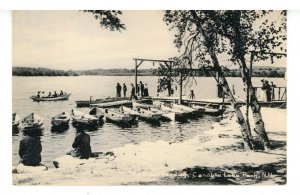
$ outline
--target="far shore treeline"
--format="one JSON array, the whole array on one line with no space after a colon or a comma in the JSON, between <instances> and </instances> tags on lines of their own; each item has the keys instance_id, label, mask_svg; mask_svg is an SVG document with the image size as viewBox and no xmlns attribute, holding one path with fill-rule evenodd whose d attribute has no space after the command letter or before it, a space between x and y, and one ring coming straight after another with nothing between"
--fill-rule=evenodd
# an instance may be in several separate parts
<instances>
[{"instance_id":1,"label":"far shore treeline","mask_svg":"<svg viewBox=\"0 0 300 195\"><path fill-rule=\"evenodd\" d=\"M57 70L45 68L41 68L19 67L12 67L12 75L15 76L70 76L89 75L112 76L135 76L135 69L101 69L79 70L70 70L66 71L62 70ZM286 68L282 67L262 66L253 67L252 76L255 77L284 77ZM156 76L156 69L138 69L138 76ZM224 73L226 77L240 77L239 69L230 69L224 68ZM212 72L204 69L195 72L191 72L192 75L199 77L208 77L212 76Z\"/></svg>"}]
</instances>

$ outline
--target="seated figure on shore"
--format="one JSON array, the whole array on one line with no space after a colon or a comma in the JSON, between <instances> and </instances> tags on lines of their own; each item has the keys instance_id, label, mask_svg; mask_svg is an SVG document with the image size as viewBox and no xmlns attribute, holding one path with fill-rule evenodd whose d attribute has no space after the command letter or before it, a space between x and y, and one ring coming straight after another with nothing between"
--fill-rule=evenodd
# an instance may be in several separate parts
<instances>
[{"instance_id":1,"label":"seated figure on shore","mask_svg":"<svg viewBox=\"0 0 300 195\"><path fill-rule=\"evenodd\" d=\"M23 138L20 142L19 149L20 163L21 163L28 166L36 166L40 164L42 158L41 157L42 147L40 137L35 131L36 130L27 130L25 131L24 132L25 136Z\"/></svg>"},{"instance_id":2,"label":"seated figure on shore","mask_svg":"<svg viewBox=\"0 0 300 195\"><path fill-rule=\"evenodd\" d=\"M77 158L84 159L90 159L88 158L92 157L92 153L90 143L90 136L84 132L85 131L81 128L78 128L77 131L74 141L72 145L73 148L75 148L66 154Z\"/></svg>"}]
</instances>

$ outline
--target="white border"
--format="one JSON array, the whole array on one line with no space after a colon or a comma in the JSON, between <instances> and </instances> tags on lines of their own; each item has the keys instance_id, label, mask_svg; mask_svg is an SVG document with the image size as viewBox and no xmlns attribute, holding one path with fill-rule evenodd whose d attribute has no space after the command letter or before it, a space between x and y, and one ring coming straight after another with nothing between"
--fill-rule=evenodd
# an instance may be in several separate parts
<instances>
[{"instance_id":1,"label":"white border","mask_svg":"<svg viewBox=\"0 0 300 195\"><path fill-rule=\"evenodd\" d=\"M299 82L298 78L300 74L299 52L300 40L300 11L292 11L288 13L288 169L288 184L283 186L262 187L242 186L187 186L149 187L145 186L133 187L116 187L114 186L106 187L24 187L12 186L11 173L11 80L11 61L12 57L11 50L12 45L11 22L11 13L8 11L0 11L0 70L1 88L0 101L0 146L1 150L0 171L0 183L2 193L13 194L53 194L57 193L77 194L117 194L121 193L132 194L155 194L159 193L170 194L207 194L211 192L221 194L260 194L299 194L298 180L299 172L297 168L300 165L298 156L299 154L299 133L300 129L298 124L299 118ZM17 2L14 0L5 3L8 4L3 8L32 9L31 1L23 1L13 7L11 3ZM76 2L68 0L68 6L64 3L57 5L64 9L66 5L70 9L86 8L83 6L78 6ZM163 3L159 5L161 10L165 6L171 6L169 0L159 0ZM115 4L115 9L120 7L124 3ZM150 9L158 9L157 6L146 7ZM58 7L48 6L47 9L57 8ZM224 0L220 6L229 2ZM254 4L259 1L250 1ZM41 4L41 0L39 0L38 6ZM190 1L185 0L185 4ZM94 7L99 7L99 3ZM272 1L272 5L277 3ZM66 2L66 0L62 0L61 2ZM181 9L186 7L182 5ZM201 6L196 6L200 9ZM224 6L224 9L229 6ZM234 5L231 9L235 8Z\"/></svg>"}]
</instances>

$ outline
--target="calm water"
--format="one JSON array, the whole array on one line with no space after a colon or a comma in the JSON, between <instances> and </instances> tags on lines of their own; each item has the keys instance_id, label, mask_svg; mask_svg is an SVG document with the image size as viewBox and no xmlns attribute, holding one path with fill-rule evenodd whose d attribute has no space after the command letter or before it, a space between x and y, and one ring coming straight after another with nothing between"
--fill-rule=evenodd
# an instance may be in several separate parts
<instances>
[{"instance_id":1,"label":"calm water","mask_svg":"<svg viewBox=\"0 0 300 195\"><path fill-rule=\"evenodd\" d=\"M59 133L51 131L51 117L56 115L61 112L70 112L72 108L76 107L75 100L87 100L90 96L97 98L111 96L116 96L115 87L117 82L127 84L128 94L130 90L130 83L134 82L134 77L126 76L110 77L112 76L79 76L77 77L13 77L13 112L17 112L21 118L25 117L32 112L39 114L44 120L44 125L43 136L41 137L43 149L42 154L42 161L47 165L51 165L54 159L65 154L71 147L75 134L76 130L72 125L66 131ZM144 141L149 141L164 140L170 142L180 142L189 139L202 132L209 129L215 118L208 116L204 116L200 118L191 120L186 123L180 123L162 122L158 127L141 121L135 126L128 128L123 128L110 123L105 123L97 128L87 132L91 137L92 151L107 151L116 147L121 147L127 144L138 144ZM188 84L184 89L184 93L188 94L190 89L194 89L196 98L214 98L216 95L216 81L212 78L202 78L196 78L197 86L194 81L193 85ZM62 90L72 93L69 100L65 101L49 102L33 102L30 98L31 95L36 95L37 91L53 92L54 90L58 91ZM19 159L18 152L19 142L23 135L20 131L19 133L12 136L13 150L13 164L17 164ZM149 92L150 95L156 95L157 77L139 77L143 82L148 84ZM230 85L234 84L237 96L244 97L243 86L240 78L227 78ZM281 78L267 79L272 81L278 86L285 86L285 81ZM253 78L253 82L254 86L260 86L260 78ZM83 112L88 112L89 108L80 108Z\"/></svg>"}]
</instances>

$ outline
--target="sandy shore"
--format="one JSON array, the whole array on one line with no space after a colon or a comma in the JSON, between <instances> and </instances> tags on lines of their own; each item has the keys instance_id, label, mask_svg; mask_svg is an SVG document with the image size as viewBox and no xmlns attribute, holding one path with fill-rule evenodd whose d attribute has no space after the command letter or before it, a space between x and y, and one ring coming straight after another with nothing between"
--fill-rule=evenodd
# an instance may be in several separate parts
<instances>
[{"instance_id":1,"label":"sandy shore","mask_svg":"<svg viewBox=\"0 0 300 195\"><path fill-rule=\"evenodd\" d=\"M148 142L144 142L138 145L134 145L130 144L123 147L112 149L113 154L111 153L101 155L97 158L92 158L88 160L82 160L73 158L69 156L63 156L57 159L59 163L59 168L50 167L46 170L45 167L26 167L18 164L12 176L14 185L139 185L144 184L157 185L198 184L235 184L258 185L277 185L286 183L286 109L263 108L262 112L269 138L271 140L272 150L263 152L245 151L242 148L241 134L235 120L234 114L229 112L225 118L221 121L212 125L211 129L203 132L192 139L178 143L169 143L164 141Z\"/></svg>"}]
</instances>

